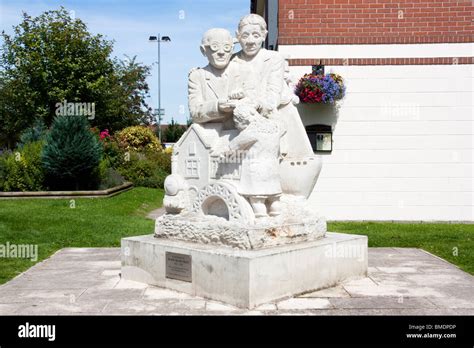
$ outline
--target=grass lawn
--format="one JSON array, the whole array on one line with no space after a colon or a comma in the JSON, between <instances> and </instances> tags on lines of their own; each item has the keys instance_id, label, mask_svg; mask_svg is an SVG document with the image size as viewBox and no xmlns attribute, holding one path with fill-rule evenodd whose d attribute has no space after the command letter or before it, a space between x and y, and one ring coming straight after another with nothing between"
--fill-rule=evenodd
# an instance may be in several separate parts
<instances>
[{"instance_id":1,"label":"grass lawn","mask_svg":"<svg viewBox=\"0 0 474 348\"><path fill-rule=\"evenodd\" d=\"M145 217L148 212L161 206L163 197L163 191L158 189L140 188L135 188L131 190L110 198L96 198L92 199L80 198L75 200L75 208L70 200L64 199L50 199L0 200L0 245L13 244L38 244L38 261L45 259L58 250L65 247L118 247L122 237L154 233L154 221ZM34 262L29 259L11 258L0 258L0 284L5 282L32 266Z\"/></svg>"},{"instance_id":2,"label":"grass lawn","mask_svg":"<svg viewBox=\"0 0 474 348\"><path fill-rule=\"evenodd\" d=\"M424 223L420 224L396 223L360 222L333 222L328 224L328 230L336 232L367 235L369 247L403 247L420 248L438 256L460 267L461 269L474 275L474 224L446 224Z\"/></svg>"},{"instance_id":3,"label":"grass lawn","mask_svg":"<svg viewBox=\"0 0 474 348\"><path fill-rule=\"evenodd\" d=\"M112 198L76 199L74 208L69 200L43 199L17 200L0 200L0 245L13 244L38 244L38 262L44 259L63 247L119 247L121 237L136 235L151 234L154 229L154 221L145 217L148 212L161 206L164 192L157 189L135 188ZM327 228L331 231L367 235L369 239L369 247L412 247L421 248L451 262L467 272L474 274L474 225L460 224L411 224L364 222L359 223L331 222ZM32 266L34 262L28 259L14 258L0 258L0 285Z\"/></svg>"}]
</instances>

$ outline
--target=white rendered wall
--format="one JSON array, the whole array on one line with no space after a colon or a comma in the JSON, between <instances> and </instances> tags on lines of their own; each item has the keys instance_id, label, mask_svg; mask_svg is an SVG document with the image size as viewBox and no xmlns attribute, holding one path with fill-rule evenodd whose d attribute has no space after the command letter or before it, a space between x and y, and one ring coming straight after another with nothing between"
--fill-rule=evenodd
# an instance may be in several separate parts
<instances>
[{"instance_id":1,"label":"white rendered wall","mask_svg":"<svg viewBox=\"0 0 474 348\"><path fill-rule=\"evenodd\" d=\"M348 93L340 106L338 118L325 112L317 112L313 117L303 116L305 125L335 123L332 154L324 155L323 169L310 200L311 204L329 220L452 220L473 221L473 83L473 65L413 65L404 66L327 66L326 71L337 72L345 78ZM311 67L291 67L291 74L297 78L311 71ZM282 46L279 51L287 52L289 46ZM290 58L304 58L293 54ZM339 54L331 58L344 58ZM365 58L373 58L367 54Z\"/></svg>"}]
</instances>

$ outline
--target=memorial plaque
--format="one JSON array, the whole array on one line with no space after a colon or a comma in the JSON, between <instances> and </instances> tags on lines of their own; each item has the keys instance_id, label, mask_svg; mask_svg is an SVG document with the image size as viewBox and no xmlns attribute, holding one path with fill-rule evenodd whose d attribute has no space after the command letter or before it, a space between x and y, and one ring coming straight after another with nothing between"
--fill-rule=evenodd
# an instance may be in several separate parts
<instances>
[{"instance_id":1,"label":"memorial plaque","mask_svg":"<svg viewBox=\"0 0 474 348\"><path fill-rule=\"evenodd\" d=\"M182 254L170 252L166 252L166 278L169 278L188 282L192 282L192 260L191 255Z\"/></svg>"}]
</instances>

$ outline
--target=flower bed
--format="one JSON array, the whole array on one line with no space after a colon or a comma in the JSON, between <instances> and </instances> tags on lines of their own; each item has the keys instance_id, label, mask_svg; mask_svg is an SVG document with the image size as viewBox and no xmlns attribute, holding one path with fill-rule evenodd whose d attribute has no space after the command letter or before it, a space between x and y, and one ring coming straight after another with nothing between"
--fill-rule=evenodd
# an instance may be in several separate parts
<instances>
[{"instance_id":1,"label":"flower bed","mask_svg":"<svg viewBox=\"0 0 474 348\"><path fill-rule=\"evenodd\" d=\"M136 126L123 129L117 134L125 136L119 140L106 129L102 131L96 128L89 129L83 121L81 132L77 131L70 135L67 129L57 133L54 137L50 135L53 130L47 130L38 137L31 137L12 150L0 153L0 198L5 197L53 196L58 197L79 195L96 196L104 196L109 195L118 187L131 186L130 181L136 186L163 188L164 179L171 173L171 160L172 148L163 150L155 134L145 126ZM87 158L92 145L99 150L97 155L96 161L89 166L89 177L78 185L71 184L71 178L82 177L81 172L77 173ZM54 163L56 172L63 173L70 173L69 177L64 178L60 176L56 177L52 180L47 180L47 169L46 164ZM61 161L48 159L44 155L46 146L49 146L54 159L60 158ZM75 122L76 118L69 117L62 120ZM71 145L71 139L75 141Z\"/></svg>"}]
</instances>

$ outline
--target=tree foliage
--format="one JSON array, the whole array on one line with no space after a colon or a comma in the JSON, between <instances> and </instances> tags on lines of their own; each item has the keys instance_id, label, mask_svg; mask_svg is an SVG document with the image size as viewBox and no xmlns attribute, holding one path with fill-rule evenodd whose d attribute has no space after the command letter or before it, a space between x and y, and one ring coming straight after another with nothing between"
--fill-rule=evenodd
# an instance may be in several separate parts
<instances>
[{"instance_id":1,"label":"tree foliage","mask_svg":"<svg viewBox=\"0 0 474 348\"><path fill-rule=\"evenodd\" d=\"M10 147L18 138L19 133L39 118L49 127L56 114L56 104L63 102L95 103L95 117L89 121L93 126L114 131L130 125L151 122L151 110L144 101L149 89L145 80L150 71L149 67L136 62L135 58L123 60L111 58L113 42L105 39L101 34L94 35L89 32L85 23L78 19L73 18L64 7L57 10L48 11L34 18L23 12L23 21L13 28L13 34L9 35L2 31L3 43L0 59L0 139Z\"/></svg>"},{"instance_id":2,"label":"tree foliage","mask_svg":"<svg viewBox=\"0 0 474 348\"><path fill-rule=\"evenodd\" d=\"M173 143L177 142L184 133L186 131L187 127L179 124L172 118L170 123L165 130L163 136L165 142Z\"/></svg>"}]
</instances>

